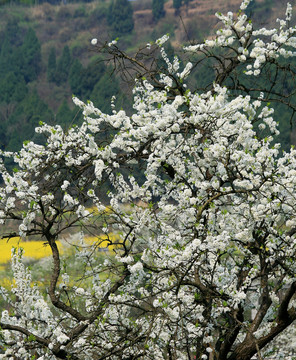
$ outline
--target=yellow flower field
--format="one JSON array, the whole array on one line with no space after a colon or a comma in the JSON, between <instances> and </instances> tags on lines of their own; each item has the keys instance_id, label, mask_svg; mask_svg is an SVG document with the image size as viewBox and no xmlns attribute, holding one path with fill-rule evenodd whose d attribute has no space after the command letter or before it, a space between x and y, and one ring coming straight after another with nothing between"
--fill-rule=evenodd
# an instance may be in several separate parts
<instances>
[{"instance_id":1,"label":"yellow flower field","mask_svg":"<svg viewBox=\"0 0 296 360\"><path fill-rule=\"evenodd\" d=\"M4 269L5 265L10 261L11 257L11 253L12 247L22 247L24 250L24 258L31 258L37 260L50 256L51 256L51 251L48 245L41 241L23 241L18 237L14 237L8 241L4 240L0 240L0 271ZM116 246L116 242L119 238L117 234L111 233L108 235L112 245L107 246L110 243L105 235L102 235L102 237L85 237L85 241L90 244L97 242L100 248L107 248L112 251ZM57 240L57 244L61 252L63 253L63 246L61 242Z\"/></svg>"},{"instance_id":2,"label":"yellow flower field","mask_svg":"<svg viewBox=\"0 0 296 360\"><path fill-rule=\"evenodd\" d=\"M110 233L108 234L109 240L106 235L102 235L101 237L96 237L92 236L85 237L85 241L90 244L96 243L97 242L100 248L109 248L107 249L112 250L117 247L119 246L115 243L117 243L119 239L119 235L115 233ZM110 245L110 240L113 243L111 244Z\"/></svg>"},{"instance_id":3,"label":"yellow flower field","mask_svg":"<svg viewBox=\"0 0 296 360\"><path fill-rule=\"evenodd\" d=\"M2 267L10 261L11 257L11 251L12 247L22 247L24 250L24 258L32 258L37 260L51 255L50 247L41 241L23 241L18 237L14 237L8 241L4 240L0 240L0 264ZM57 243L60 249L62 244L58 241Z\"/></svg>"},{"instance_id":4,"label":"yellow flower field","mask_svg":"<svg viewBox=\"0 0 296 360\"><path fill-rule=\"evenodd\" d=\"M16 248L20 247L24 249L23 257L29 259L39 260L40 259L51 256L51 251L50 247L41 241L23 241L18 237L14 237L16 238L12 238L8 241L0 239L0 285L7 289L10 289L13 283L13 279L6 276L5 271L6 267L9 263L11 259L11 252L13 247ZM120 237L114 233L109 233L108 236L110 241L108 241L106 235L102 235L98 237L93 236L85 237L85 243L91 245L96 243L99 248L105 248L111 250L118 246L116 243ZM57 241L57 244L62 254L71 251L71 245L69 248L69 243L61 241ZM107 246L109 245L111 240L112 245Z\"/></svg>"},{"instance_id":5,"label":"yellow flower field","mask_svg":"<svg viewBox=\"0 0 296 360\"><path fill-rule=\"evenodd\" d=\"M40 241L24 241L17 237L13 237L9 241L0 239L0 272L5 272L5 266L10 262L12 249L13 247L16 248L20 247L24 249L24 255L23 253L24 258L29 258L37 260L47 257L51 255L51 251L49 246L44 244L44 242ZM12 279L1 275L0 280L0 285L8 289L10 289L13 283ZM62 246L60 242L57 242L60 250Z\"/></svg>"},{"instance_id":6,"label":"yellow flower field","mask_svg":"<svg viewBox=\"0 0 296 360\"><path fill-rule=\"evenodd\" d=\"M94 214L95 215L103 215L101 214L107 215L111 213L113 212L111 211L113 211L111 206L106 206L105 210L103 212L99 212L98 208L96 206L92 206L94 207L88 208L87 209L89 212Z\"/></svg>"}]
</instances>

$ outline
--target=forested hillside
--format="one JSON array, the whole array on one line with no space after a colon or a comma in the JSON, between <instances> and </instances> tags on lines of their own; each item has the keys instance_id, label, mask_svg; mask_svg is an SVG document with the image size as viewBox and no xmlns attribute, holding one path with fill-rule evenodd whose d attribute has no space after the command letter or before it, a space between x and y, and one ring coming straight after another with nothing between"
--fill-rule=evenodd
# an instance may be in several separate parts
<instances>
[{"instance_id":1,"label":"forested hillside","mask_svg":"<svg viewBox=\"0 0 296 360\"><path fill-rule=\"evenodd\" d=\"M110 101L112 95L116 95L116 106L131 110L131 84L114 71L112 63L108 64L90 47L90 40L95 36L102 42L119 38L120 46L128 53L133 53L140 47L166 33L170 33L170 41L166 47L170 57L174 53L182 54L181 44L210 37L215 29L216 18L214 16L215 10L225 11L238 5L240 0L222 1L212 0L206 1L200 0L166 1L140 0L128 2L124 0L99 0L95 2L62 2L52 1L44 3L30 0L12 1L2 0L0 10L0 143L2 149L13 151L19 149L23 141L36 138L34 128L42 121L51 124L59 123L66 128L81 121L81 116L71 101L72 93L85 101L90 99L98 107L107 112L111 112ZM255 21L274 22L277 16L284 12L285 4L272 0L254 0L249 11L255 13ZM292 114L280 106L281 117L280 121L281 139L284 149L293 139L290 122ZM215 73L205 70L195 74L192 84L192 89L214 78ZM265 81L271 81L273 69L269 69L269 78ZM287 78L286 87L294 86ZM280 93L286 89L279 89Z\"/></svg>"}]
</instances>

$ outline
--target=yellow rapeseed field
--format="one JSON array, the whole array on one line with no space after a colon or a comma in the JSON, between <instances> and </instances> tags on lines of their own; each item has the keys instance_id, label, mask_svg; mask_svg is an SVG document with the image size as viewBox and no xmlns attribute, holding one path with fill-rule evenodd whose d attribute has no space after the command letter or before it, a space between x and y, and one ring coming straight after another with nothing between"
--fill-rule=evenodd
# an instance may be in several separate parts
<instances>
[{"instance_id":1,"label":"yellow rapeseed field","mask_svg":"<svg viewBox=\"0 0 296 360\"><path fill-rule=\"evenodd\" d=\"M18 237L14 237L8 241L0 239L0 286L10 289L13 283L12 279L5 276L6 265L7 266L11 259L12 248L18 248L20 247L24 249L23 257L29 259L39 260L39 259L51 256L51 251L50 246L41 241L23 241ZM119 237L116 233L109 233L108 236L102 235L97 237L93 236L85 236L85 242L90 245L95 244L100 248L105 248L111 250L119 246L117 244ZM61 253L66 253L71 249L64 242L64 244L57 240L57 244ZM110 240L112 243L110 246Z\"/></svg>"},{"instance_id":2,"label":"yellow rapeseed field","mask_svg":"<svg viewBox=\"0 0 296 360\"><path fill-rule=\"evenodd\" d=\"M8 241L4 240L0 240L0 272L4 273L6 265L10 262L11 258L12 248L18 248L20 247L24 249L24 255L23 253L24 258L31 258L37 260L51 255L51 251L49 246L44 244L44 242L40 241L23 241L18 237L14 237ZM13 283L12 279L4 276L0 276L0 285L8 289L10 289ZM57 242L59 248L61 249L62 247L60 242Z\"/></svg>"},{"instance_id":3,"label":"yellow rapeseed field","mask_svg":"<svg viewBox=\"0 0 296 360\"><path fill-rule=\"evenodd\" d=\"M41 241L23 241L18 237L14 237L8 241L4 240L0 240L0 271L4 269L5 265L10 261L11 257L11 251L13 247L20 247L24 249L24 258L31 258L37 260L46 257L51 256L51 251L48 245ZM109 240L105 234L100 237L85 237L85 241L89 244L98 243L99 248L108 248L110 250L114 249L117 246L116 243L119 238L117 234L113 233L108 234ZM61 242L57 240L57 244L61 252L63 253L63 247ZM110 246L110 241L113 243Z\"/></svg>"},{"instance_id":4,"label":"yellow rapeseed field","mask_svg":"<svg viewBox=\"0 0 296 360\"><path fill-rule=\"evenodd\" d=\"M111 206L106 206L105 210L103 212L99 212L98 208L95 206L92 207L87 209L87 210L95 215L102 215L102 214L106 215L112 213L112 211L113 211Z\"/></svg>"},{"instance_id":5,"label":"yellow rapeseed field","mask_svg":"<svg viewBox=\"0 0 296 360\"><path fill-rule=\"evenodd\" d=\"M101 248L109 248L107 249L112 250L117 247L118 247L117 243L119 239L119 235L115 233L109 233L107 238L106 234L99 237L90 236L86 237L85 236L85 241L89 244L99 243L98 244L98 246ZM113 244L110 244L110 240L111 242Z\"/></svg>"},{"instance_id":6,"label":"yellow rapeseed field","mask_svg":"<svg viewBox=\"0 0 296 360\"><path fill-rule=\"evenodd\" d=\"M12 247L16 247L16 248L20 247L24 249L24 257L36 259L40 259L51 255L51 251L49 246L45 244L41 241L23 241L18 237L14 237L8 241L4 240L0 240L0 263L2 266L10 261L11 257L11 253ZM61 247L60 242L57 242L60 249Z\"/></svg>"}]
</instances>

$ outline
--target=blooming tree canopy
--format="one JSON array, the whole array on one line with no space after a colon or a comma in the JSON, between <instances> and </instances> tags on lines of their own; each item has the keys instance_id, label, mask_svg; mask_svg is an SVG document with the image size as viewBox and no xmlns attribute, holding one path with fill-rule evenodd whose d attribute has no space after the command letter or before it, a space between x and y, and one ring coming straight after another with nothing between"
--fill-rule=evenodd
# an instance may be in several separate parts
<instances>
[{"instance_id":1,"label":"blooming tree canopy","mask_svg":"<svg viewBox=\"0 0 296 360\"><path fill-rule=\"evenodd\" d=\"M35 130L46 137L46 146L29 142L17 153L2 152L2 158L12 158L17 167L11 173L1 161L3 185L0 189L0 218L2 224L16 223L19 231L13 232L8 229L2 238L33 236L43 240L52 250L52 261L46 295L32 281L32 274L22 261L22 251L13 250L12 265L15 280L10 292L1 287L1 294L8 306L0 315L2 359L113 359L173 359L251 360L252 356L291 359L296 350L284 337L293 336L296 313L295 303L296 203L296 150L282 153L276 139L279 132L265 93L256 96L239 94L222 83L239 66L245 66L245 76L259 79L267 63L274 63L280 58L296 56L296 29L289 26L292 8L288 3L285 20L280 20L278 29L255 29L244 13L249 1L243 0L238 14L217 15L223 24L216 37L201 44L186 46L185 51L214 57L214 49L232 51L227 60L224 56L214 82L207 92L193 92L187 85L192 69L199 64L186 63L182 69L179 59L169 60L163 47L167 35L155 42L168 68L165 72L159 72L149 79L136 79L132 117L122 110L105 115L91 103L85 104L75 97L73 102L83 110L84 124L64 132L61 127L42 124ZM79 235L80 241L73 243L80 272L79 276L66 272L56 241L64 236L70 244L74 232ZM112 250L99 262L98 250L103 240ZM102 200L101 189L107 180L109 184L108 196L110 207ZM93 234L98 240L90 245L83 239L86 234ZM114 53L119 50L115 41L105 45ZM136 58L128 58L139 66L145 68ZM116 245L109 233L117 232Z\"/></svg>"}]
</instances>

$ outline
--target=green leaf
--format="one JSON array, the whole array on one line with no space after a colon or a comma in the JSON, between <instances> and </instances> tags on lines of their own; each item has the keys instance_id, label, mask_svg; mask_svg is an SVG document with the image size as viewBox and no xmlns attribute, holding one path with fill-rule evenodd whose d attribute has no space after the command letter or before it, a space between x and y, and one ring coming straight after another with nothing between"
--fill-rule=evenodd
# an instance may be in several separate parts
<instances>
[{"instance_id":1,"label":"green leaf","mask_svg":"<svg viewBox=\"0 0 296 360\"><path fill-rule=\"evenodd\" d=\"M30 208L32 211L33 208L36 203L33 199L30 203Z\"/></svg>"},{"instance_id":2,"label":"green leaf","mask_svg":"<svg viewBox=\"0 0 296 360\"><path fill-rule=\"evenodd\" d=\"M31 342L36 340L36 338L32 333L30 336L29 334L28 341Z\"/></svg>"}]
</instances>

